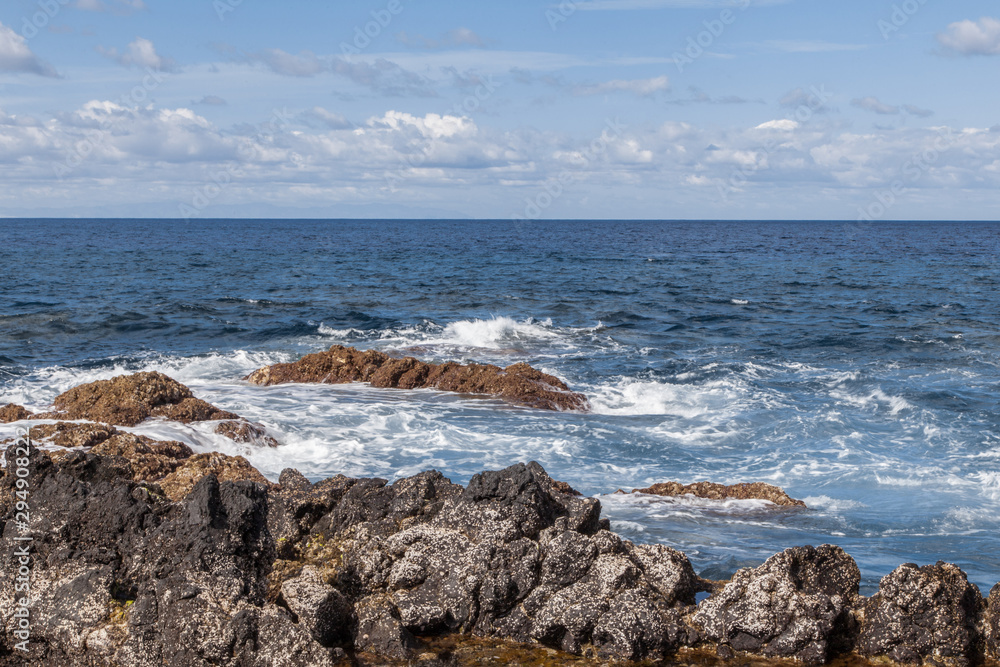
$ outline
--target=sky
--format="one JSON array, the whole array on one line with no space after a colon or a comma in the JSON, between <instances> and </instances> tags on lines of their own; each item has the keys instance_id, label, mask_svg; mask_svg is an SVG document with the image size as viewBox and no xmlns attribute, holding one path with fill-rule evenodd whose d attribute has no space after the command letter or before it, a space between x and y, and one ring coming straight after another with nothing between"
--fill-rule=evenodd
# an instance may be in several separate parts
<instances>
[{"instance_id":1,"label":"sky","mask_svg":"<svg viewBox=\"0 0 1000 667\"><path fill-rule=\"evenodd\" d=\"M428 0L285 0L5 0L0 7L0 217L256 217L564 219L679 219L996 220L1000 214L1000 6L984 0L606 0L439 2Z\"/></svg>"}]
</instances>

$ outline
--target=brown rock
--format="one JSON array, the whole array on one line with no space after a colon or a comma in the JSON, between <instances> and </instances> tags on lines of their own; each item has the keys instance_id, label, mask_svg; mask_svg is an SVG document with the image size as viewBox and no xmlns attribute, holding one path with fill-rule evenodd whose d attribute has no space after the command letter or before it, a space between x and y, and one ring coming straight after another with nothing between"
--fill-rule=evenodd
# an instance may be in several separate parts
<instances>
[{"instance_id":1,"label":"brown rock","mask_svg":"<svg viewBox=\"0 0 1000 667\"><path fill-rule=\"evenodd\" d=\"M14 404L5 404L0 410L0 423L9 423L24 420L30 418L31 413L21 406Z\"/></svg>"},{"instance_id":2,"label":"brown rock","mask_svg":"<svg viewBox=\"0 0 1000 667\"><path fill-rule=\"evenodd\" d=\"M174 441L155 441L147 437L128 433L118 433L92 449L91 453L107 456L118 456L127 459L131 464L134 482L155 482L174 472L187 459L193 456L194 452L185 444Z\"/></svg>"},{"instance_id":3,"label":"brown rock","mask_svg":"<svg viewBox=\"0 0 1000 667\"><path fill-rule=\"evenodd\" d=\"M526 406L552 410L589 410L589 403L582 394L572 392L561 380L541 372L524 363L515 364L503 369L494 365L446 363L438 365L425 363L411 357L396 359L377 351L366 351L335 345L329 351L307 355L295 363L276 365L260 369L244 378L253 384L267 386L292 382L337 384L355 382L367 382L376 387L409 389L428 388L462 393L495 395Z\"/></svg>"},{"instance_id":4,"label":"brown rock","mask_svg":"<svg viewBox=\"0 0 1000 667\"><path fill-rule=\"evenodd\" d=\"M761 482L736 484L729 486L708 482L702 482L686 485L676 482L657 483L648 488L635 490L631 493L638 493L671 497L686 495L693 495L700 498L717 500L740 499L757 499L766 500L780 506L806 507L805 503L788 496L781 488Z\"/></svg>"},{"instance_id":5,"label":"brown rock","mask_svg":"<svg viewBox=\"0 0 1000 667\"><path fill-rule=\"evenodd\" d=\"M237 418L236 416L193 397L189 388L161 373L155 372L144 372L91 383L73 388L57 397L54 403L56 412L50 414L56 418L83 419L124 426L135 426L151 416L160 416L184 422Z\"/></svg>"},{"instance_id":6,"label":"brown rock","mask_svg":"<svg viewBox=\"0 0 1000 667\"><path fill-rule=\"evenodd\" d=\"M173 472L158 482L164 493L171 500L178 501L184 498L205 475L214 474L220 483L228 481L253 481L272 487L271 483L242 456L232 457L219 453L195 455L185 461Z\"/></svg>"},{"instance_id":7,"label":"brown rock","mask_svg":"<svg viewBox=\"0 0 1000 667\"><path fill-rule=\"evenodd\" d=\"M200 399L190 397L178 403L158 406L151 410L150 416L161 417L174 421L186 423L227 419L239 419L238 415L218 408Z\"/></svg>"},{"instance_id":8,"label":"brown rock","mask_svg":"<svg viewBox=\"0 0 1000 667\"><path fill-rule=\"evenodd\" d=\"M44 441L57 446L66 448L85 447L93 447L105 441L118 433L116 428L107 424L60 422L59 423L34 426L30 427L30 435L33 441Z\"/></svg>"},{"instance_id":9,"label":"brown rock","mask_svg":"<svg viewBox=\"0 0 1000 667\"><path fill-rule=\"evenodd\" d=\"M553 480L552 486L554 490L570 495L580 497L583 495L572 487L572 486L565 482Z\"/></svg>"},{"instance_id":10,"label":"brown rock","mask_svg":"<svg viewBox=\"0 0 1000 667\"><path fill-rule=\"evenodd\" d=\"M281 444L273 438L267 435L263 427L257 424L244 420L231 420L222 422L215 428L215 433L228 437L236 442L256 444L272 447L276 447Z\"/></svg>"}]
</instances>

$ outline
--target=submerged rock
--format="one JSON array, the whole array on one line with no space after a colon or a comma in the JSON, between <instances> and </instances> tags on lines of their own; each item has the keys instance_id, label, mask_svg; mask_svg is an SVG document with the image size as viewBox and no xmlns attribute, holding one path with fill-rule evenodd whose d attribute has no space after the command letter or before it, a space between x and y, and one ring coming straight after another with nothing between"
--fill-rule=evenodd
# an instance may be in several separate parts
<instances>
[{"instance_id":1,"label":"submerged rock","mask_svg":"<svg viewBox=\"0 0 1000 667\"><path fill-rule=\"evenodd\" d=\"M758 568L740 570L725 587L700 605L693 621L702 626L707 637L734 650L819 664L852 646L857 627L850 611L859 598L860 572L854 560L838 547L823 544L820 548L806 547L791 548L770 558Z\"/></svg>"},{"instance_id":2,"label":"submerged rock","mask_svg":"<svg viewBox=\"0 0 1000 667\"><path fill-rule=\"evenodd\" d=\"M963 665L975 662L980 651L977 624L985 604L977 587L969 582L965 574L955 565L939 562L935 565L920 567L913 564L904 564L881 580L878 593L868 601L864 611L865 620L858 643L858 650L863 655L873 657L884 656L901 663L920 663L927 659L944 659Z\"/></svg>"},{"instance_id":3,"label":"submerged rock","mask_svg":"<svg viewBox=\"0 0 1000 667\"><path fill-rule=\"evenodd\" d=\"M399 359L377 351L366 351L335 345L327 351L308 355L293 363L274 365L260 369L244 378L252 384L267 386L293 382L337 384L356 382L367 382L376 387L409 389L428 388L463 393L496 395L526 406L551 410L589 410L589 403L582 394L572 392L561 380L541 372L524 363L514 364L504 369L494 365L446 363L438 365L425 363L411 357Z\"/></svg>"},{"instance_id":4,"label":"submerged rock","mask_svg":"<svg viewBox=\"0 0 1000 667\"><path fill-rule=\"evenodd\" d=\"M728 486L716 483L706 482L700 482L686 485L676 482L657 483L648 488L633 490L632 493L655 495L670 497L686 495L692 495L700 498L716 500L728 500L733 499L740 500L755 499L766 500L780 506L805 507L805 502L789 497L781 488L768 484L760 482L735 484Z\"/></svg>"},{"instance_id":5,"label":"submerged rock","mask_svg":"<svg viewBox=\"0 0 1000 667\"><path fill-rule=\"evenodd\" d=\"M264 428L259 425L241 419L233 421L223 421L215 428L215 433L225 436L239 443L244 443L260 445L270 447L277 447L280 443L273 438L268 436Z\"/></svg>"},{"instance_id":6,"label":"submerged rock","mask_svg":"<svg viewBox=\"0 0 1000 667\"><path fill-rule=\"evenodd\" d=\"M31 413L22 406L14 404L7 404L0 408L0 423L10 423L31 418Z\"/></svg>"}]
</instances>

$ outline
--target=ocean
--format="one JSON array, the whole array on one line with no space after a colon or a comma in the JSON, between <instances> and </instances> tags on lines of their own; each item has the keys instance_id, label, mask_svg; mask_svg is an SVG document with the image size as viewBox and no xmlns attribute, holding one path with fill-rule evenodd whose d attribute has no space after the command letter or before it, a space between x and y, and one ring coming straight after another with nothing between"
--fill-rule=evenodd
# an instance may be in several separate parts
<instances>
[{"instance_id":1,"label":"ocean","mask_svg":"<svg viewBox=\"0 0 1000 667\"><path fill-rule=\"evenodd\" d=\"M866 594L899 563L955 562L985 593L1000 577L1000 224L989 223L357 221L6 220L0 226L0 403L15 402L40 411L70 386L142 370L159 370L190 386L198 397L262 423L285 445L273 450L251 449L215 435L208 426L150 422L133 431L245 456L272 480L288 466L315 480L338 474L393 479L433 468L462 484L479 471L532 460L587 495L598 495L615 531L637 542L662 542L686 552L700 575L720 579L792 545L839 544L859 562ZM253 387L240 379L260 366L294 359L336 344L379 349L432 361L528 362L588 395L594 408L589 414L536 411L483 397L371 388L363 385ZM808 504L809 510L776 509L762 502L673 499L611 494L661 481L772 482Z\"/></svg>"}]
</instances>

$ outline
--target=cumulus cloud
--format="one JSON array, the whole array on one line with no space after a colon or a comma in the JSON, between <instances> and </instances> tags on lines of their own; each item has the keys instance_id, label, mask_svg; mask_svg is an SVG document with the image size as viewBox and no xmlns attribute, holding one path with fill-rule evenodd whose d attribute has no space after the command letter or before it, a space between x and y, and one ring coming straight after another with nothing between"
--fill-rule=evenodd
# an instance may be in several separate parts
<instances>
[{"instance_id":1,"label":"cumulus cloud","mask_svg":"<svg viewBox=\"0 0 1000 667\"><path fill-rule=\"evenodd\" d=\"M1000 20L992 17L984 17L976 21L966 20L950 24L946 30L937 35L938 42L946 48L964 55L995 55L1000 54Z\"/></svg>"},{"instance_id":2,"label":"cumulus cloud","mask_svg":"<svg viewBox=\"0 0 1000 667\"><path fill-rule=\"evenodd\" d=\"M413 48L432 50L460 47L472 47L481 48L485 46L484 40L471 29L461 27L452 30L437 39L431 39L419 34L411 35L403 31L396 34L396 40L403 45Z\"/></svg>"},{"instance_id":3,"label":"cumulus cloud","mask_svg":"<svg viewBox=\"0 0 1000 667\"><path fill-rule=\"evenodd\" d=\"M758 125L753 129L762 130L768 130L791 131L799 128L801 126L797 121L789 119L771 120Z\"/></svg>"},{"instance_id":4,"label":"cumulus cloud","mask_svg":"<svg viewBox=\"0 0 1000 667\"><path fill-rule=\"evenodd\" d=\"M876 97L872 96L862 98L856 98L851 101L852 106L876 113L882 115L898 115L900 112L900 107L886 104L882 102Z\"/></svg>"},{"instance_id":5,"label":"cumulus cloud","mask_svg":"<svg viewBox=\"0 0 1000 667\"><path fill-rule=\"evenodd\" d=\"M174 61L158 54L152 41L138 36L134 41L127 46L124 52L120 52L115 48L97 47L98 52L126 67L150 68L161 71L172 71L176 68Z\"/></svg>"},{"instance_id":6,"label":"cumulus cloud","mask_svg":"<svg viewBox=\"0 0 1000 667\"><path fill-rule=\"evenodd\" d=\"M24 38L0 22L0 71L20 73L29 73L47 77L59 77L51 65L37 57L29 48Z\"/></svg>"},{"instance_id":7,"label":"cumulus cloud","mask_svg":"<svg viewBox=\"0 0 1000 667\"><path fill-rule=\"evenodd\" d=\"M669 90L669 80L667 76L660 76L655 78L627 80L614 80L593 84L576 85L572 89L573 95L582 96L601 95L615 93L629 93L644 97L649 97L661 92Z\"/></svg>"},{"instance_id":8,"label":"cumulus cloud","mask_svg":"<svg viewBox=\"0 0 1000 667\"><path fill-rule=\"evenodd\" d=\"M19 188L28 182L36 195L74 193L92 203L94 182L101 180L101 199L154 191L177 202L189 201L193 191L222 173L235 175L218 201L327 205L335 201L458 204L454 192L463 192L462 202L500 202L491 214L503 216L568 169L575 179L563 202L593 193L595 200L609 196L622 206L625 189L661 204L699 197L702 210L719 204L721 191L727 191L732 213L753 202L771 206L780 191L782 203L798 199L807 208L821 195L835 202L870 199L871 188L883 188L897 180L939 202L950 193L993 192L1000 186L1000 132L987 129L899 128L858 133L822 116L799 122L788 119L721 128L676 122L621 128L614 133L603 127L572 133L521 128L502 130L455 113L417 114L399 110L383 111L355 124L322 107L294 112L283 110L281 119L232 127L219 126L187 108L126 108L115 102L92 101L71 113L38 119L0 114L0 163L18 164L18 185L0 182L0 196L12 201L23 197ZM67 164L75 155L76 166L60 179L53 178L53 164ZM554 206L549 214L595 212L593 208L560 209ZM847 206L842 215L853 216L853 206Z\"/></svg>"}]
</instances>

